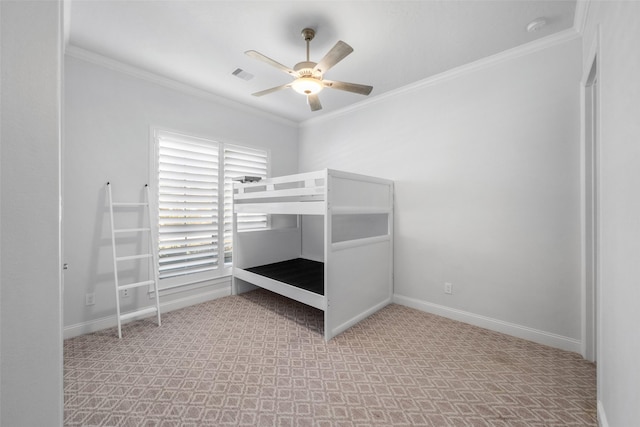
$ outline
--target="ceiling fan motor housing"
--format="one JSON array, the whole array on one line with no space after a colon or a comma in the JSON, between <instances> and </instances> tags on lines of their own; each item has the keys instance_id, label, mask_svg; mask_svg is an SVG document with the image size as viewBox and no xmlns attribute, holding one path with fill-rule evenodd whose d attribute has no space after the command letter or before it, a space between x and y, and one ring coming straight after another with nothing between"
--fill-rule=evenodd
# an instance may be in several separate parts
<instances>
[{"instance_id":1,"label":"ceiling fan motor housing","mask_svg":"<svg viewBox=\"0 0 640 427\"><path fill-rule=\"evenodd\" d=\"M320 79L322 76L322 74L316 70L315 72L313 67L317 66L315 62L308 61L304 61L295 65L293 69L296 71L299 77L305 77L316 78Z\"/></svg>"}]
</instances>

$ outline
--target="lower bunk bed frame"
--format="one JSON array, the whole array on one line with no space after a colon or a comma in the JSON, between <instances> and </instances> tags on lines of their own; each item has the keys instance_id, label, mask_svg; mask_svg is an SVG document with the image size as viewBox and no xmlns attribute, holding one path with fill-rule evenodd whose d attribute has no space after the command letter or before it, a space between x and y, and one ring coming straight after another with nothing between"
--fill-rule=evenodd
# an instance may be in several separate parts
<instances>
[{"instance_id":1,"label":"lower bunk bed frame","mask_svg":"<svg viewBox=\"0 0 640 427\"><path fill-rule=\"evenodd\" d=\"M260 287L324 311L324 336L327 341L390 303L393 291L393 182L388 180L332 170L314 172L267 179L259 182L234 184L233 259L233 278L232 293L236 294ZM296 226L245 231L238 230L238 216L244 213L297 215ZM309 222L320 227L305 227L305 218L315 218ZM305 244L316 239L315 249L309 249Z\"/></svg>"}]
</instances>

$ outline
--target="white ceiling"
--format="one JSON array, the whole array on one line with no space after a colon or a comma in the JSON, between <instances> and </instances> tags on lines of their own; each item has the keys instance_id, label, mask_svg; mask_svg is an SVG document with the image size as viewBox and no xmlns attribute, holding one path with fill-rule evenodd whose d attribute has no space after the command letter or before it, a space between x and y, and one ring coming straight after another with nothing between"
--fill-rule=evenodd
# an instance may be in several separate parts
<instances>
[{"instance_id":1,"label":"white ceiling","mask_svg":"<svg viewBox=\"0 0 640 427\"><path fill-rule=\"evenodd\" d=\"M156 1L72 0L69 14L68 43L70 50L79 48L253 107L299 123L364 100L365 96L329 89L324 90L319 94L324 110L311 113L304 97L289 89L257 98L250 93L291 82L291 76L243 54L248 50L256 50L289 67L305 59L305 43L299 32L306 27L314 28L317 33L311 44L311 60L317 62L340 39L354 47L354 52L326 73L326 79L373 85L371 98L446 71L573 27L576 1L477 0L381 1L188 1L184 0ZM545 17L548 24L537 32L528 33L525 26L537 17ZM252 80L246 81L231 75L238 67L254 75Z\"/></svg>"}]
</instances>

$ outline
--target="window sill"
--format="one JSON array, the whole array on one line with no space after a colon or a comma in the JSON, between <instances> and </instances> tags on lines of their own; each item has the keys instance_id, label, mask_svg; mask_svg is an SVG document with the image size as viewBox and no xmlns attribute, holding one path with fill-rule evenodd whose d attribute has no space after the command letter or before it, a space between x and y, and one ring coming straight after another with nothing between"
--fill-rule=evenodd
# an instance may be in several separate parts
<instances>
[{"instance_id":1,"label":"window sill","mask_svg":"<svg viewBox=\"0 0 640 427\"><path fill-rule=\"evenodd\" d=\"M179 282L169 283L163 285L163 281L161 278L159 288L161 294L170 294L182 291L182 288L189 287L189 289L193 289L220 284L230 280L232 273L231 267L223 269L222 274L206 278L194 278L182 277Z\"/></svg>"}]
</instances>

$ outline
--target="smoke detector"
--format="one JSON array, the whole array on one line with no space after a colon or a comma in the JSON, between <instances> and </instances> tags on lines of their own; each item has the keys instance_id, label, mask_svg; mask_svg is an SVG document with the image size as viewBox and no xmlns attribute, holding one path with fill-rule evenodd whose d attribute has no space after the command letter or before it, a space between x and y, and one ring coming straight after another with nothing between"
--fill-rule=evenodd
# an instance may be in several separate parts
<instances>
[{"instance_id":1,"label":"smoke detector","mask_svg":"<svg viewBox=\"0 0 640 427\"><path fill-rule=\"evenodd\" d=\"M535 19L528 24L526 28L529 33L536 32L546 25L546 19L542 17Z\"/></svg>"}]
</instances>

